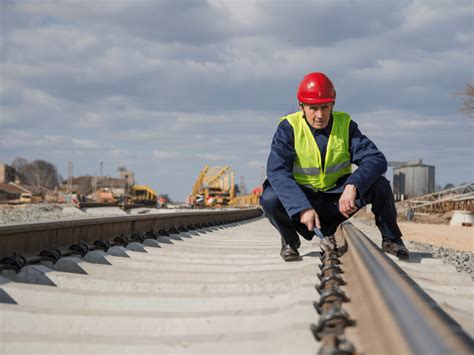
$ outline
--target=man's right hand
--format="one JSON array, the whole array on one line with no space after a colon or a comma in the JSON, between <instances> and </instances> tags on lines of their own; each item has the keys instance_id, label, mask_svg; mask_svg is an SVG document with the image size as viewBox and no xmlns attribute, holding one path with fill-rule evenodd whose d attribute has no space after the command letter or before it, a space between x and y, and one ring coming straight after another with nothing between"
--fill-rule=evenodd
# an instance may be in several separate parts
<instances>
[{"instance_id":1,"label":"man's right hand","mask_svg":"<svg viewBox=\"0 0 474 355\"><path fill-rule=\"evenodd\" d=\"M310 208L300 212L300 222L306 225L309 231L313 231L313 230L315 226L320 229L321 228L320 221L318 215L314 209Z\"/></svg>"}]
</instances>

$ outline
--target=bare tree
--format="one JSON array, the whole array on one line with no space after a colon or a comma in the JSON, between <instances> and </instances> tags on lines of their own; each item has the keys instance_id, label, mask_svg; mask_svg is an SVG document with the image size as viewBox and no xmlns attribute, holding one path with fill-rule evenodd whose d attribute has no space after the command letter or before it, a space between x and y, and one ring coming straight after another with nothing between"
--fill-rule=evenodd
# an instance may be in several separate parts
<instances>
[{"instance_id":1,"label":"bare tree","mask_svg":"<svg viewBox=\"0 0 474 355\"><path fill-rule=\"evenodd\" d=\"M29 162L26 159L21 157L18 157L14 159L10 165L15 169L18 174L20 178L20 181L24 183L28 183L26 176L26 171L28 170L28 166Z\"/></svg>"},{"instance_id":2,"label":"bare tree","mask_svg":"<svg viewBox=\"0 0 474 355\"><path fill-rule=\"evenodd\" d=\"M56 166L51 163L43 160L36 160L30 163L24 158L18 157L12 162L11 166L23 177L24 183L40 188L45 189L53 189L59 185L59 177Z\"/></svg>"},{"instance_id":3,"label":"bare tree","mask_svg":"<svg viewBox=\"0 0 474 355\"><path fill-rule=\"evenodd\" d=\"M462 91L457 94L463 97L463 105L461 108L461 112L462 112L469 116L474 117L474 84L472 83L466 83L463 91Z\"/></svg>"},{"instance_id":4,"label":"bare tree","mask_svg":"<svg viewBox=\"0 0 474 355\"><path fill-rule=\"evenodd\" d=\"M34 160L30 165L30 175L34 186L41 187L49 189L53 189L59 185L59 179L57 169L52 163L42 160Z\"/></svg>"}]
</instances>

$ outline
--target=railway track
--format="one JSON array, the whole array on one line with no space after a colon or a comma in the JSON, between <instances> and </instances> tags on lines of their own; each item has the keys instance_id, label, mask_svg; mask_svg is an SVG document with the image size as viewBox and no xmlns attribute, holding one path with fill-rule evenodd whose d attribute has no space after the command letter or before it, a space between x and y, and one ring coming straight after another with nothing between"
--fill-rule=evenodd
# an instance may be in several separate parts
<instances>
[{"instance_id":1,"label":"railway track","mask_svg":"<svg viewBox=\"0 0 474 355\"><path fill-rule=\"evenodd\" d=\"M0 353L282 353L286 354L403 353L419 354L472 353L472 340L457 323L445 312L392 260L383 254L353 225L345 224L334 240L338 248L333 252L319 250L319 243L303 241L300 251L302 262L284 263L279 256L279 240L273 227L254 209L247 210L181 213L169 215L143 215L0 227L0 253L2 258L0 284ZM419 265L438 265L427 259Z\"/></svg>"}]
</instances>

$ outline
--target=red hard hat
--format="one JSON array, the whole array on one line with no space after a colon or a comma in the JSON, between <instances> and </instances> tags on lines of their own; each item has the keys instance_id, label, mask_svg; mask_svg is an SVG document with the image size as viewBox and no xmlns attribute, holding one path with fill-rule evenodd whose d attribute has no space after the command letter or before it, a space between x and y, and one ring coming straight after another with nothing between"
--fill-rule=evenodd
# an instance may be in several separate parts
<instances>
[{"instance_id":1,"label":"red hard hat","mask_svg":"<svg viewBox=\"0 0 474 355\"><path fill-rule=\"evenodd\" d=\"M306 75L301 82L298 89L297 93L297 97L300 103L309 104L320 104L329 103L335 101L336 96L336 92L332 83L328 77L324 73L314 72Z\"/></svg>"}]
</instances>

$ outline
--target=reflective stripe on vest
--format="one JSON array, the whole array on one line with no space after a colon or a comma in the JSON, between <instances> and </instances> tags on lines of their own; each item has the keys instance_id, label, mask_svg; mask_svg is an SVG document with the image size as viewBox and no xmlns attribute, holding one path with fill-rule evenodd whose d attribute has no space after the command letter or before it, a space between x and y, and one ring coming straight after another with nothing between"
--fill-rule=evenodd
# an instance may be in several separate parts
<instances>
[{"instance_id":1,"label":"reflective stripe on vest","mask_svg":"<svg viewBox=\"0 0 474 355\"><path fill-rule=\"evenodd\" d=\"M351 164L350 160L339 164L338 164L328 167L325 171L326 174L333 173L351 166Z\"/></svg>"},{"instance_id":2,"label":"reflective stripe on vest","mask_svg":"<svg viewBox=\"0 0 474 355\"><path fill-rule=\"evenodd\" d=\"M294 144L296 155L293 167L293 175L297 183L302 186L308 187L316 191L325 191L334 187L339 178L352 172L351 166L349 146L349 127L351 119L347 113L339 112L333 112L333 121L331 133L327 145L324 169L322 169L321 159L321 155L315 139L304 118L300 111L282 118L281 121L287 119L293 128L294 134Z\"/></svg>"},{"instance_id":3,"label":"reflective stripe on vest","mask_svg":"<svg viewBox=\"0 0 474 355\"><path fill-rule=\"evenodd\" d=\"M320 169L318 168L303 168L299 166L294 165L293 169L293 173L297 173L307 175L316 175L320 173Z\"/></svg>"}]
</instances>

